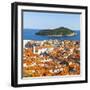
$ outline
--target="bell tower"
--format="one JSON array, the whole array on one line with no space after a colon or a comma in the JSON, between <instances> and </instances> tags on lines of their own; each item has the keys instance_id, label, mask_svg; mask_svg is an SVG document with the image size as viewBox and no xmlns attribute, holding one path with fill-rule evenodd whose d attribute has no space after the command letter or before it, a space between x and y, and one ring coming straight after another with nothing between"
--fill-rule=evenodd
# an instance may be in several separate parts
<instances>
[{"instance_id":1,"label":"bell tower","mask_svg":"<svg viewBox=\"0 0 90 90\"><path fill-rule=\"evenodd\" d=\"M33 53L35 54L36 53L35 50L35 46L33 44Z\"/></svg>"}]
</instances>

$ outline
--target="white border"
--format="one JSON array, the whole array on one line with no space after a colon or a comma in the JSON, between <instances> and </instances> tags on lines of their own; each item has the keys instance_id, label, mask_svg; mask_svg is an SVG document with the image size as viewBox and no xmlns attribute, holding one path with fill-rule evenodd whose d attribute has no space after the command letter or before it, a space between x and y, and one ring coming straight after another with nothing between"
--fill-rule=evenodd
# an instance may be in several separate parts
<instances>
[{"instance_id":1,"label":"white border","mask_svg":"<svg viewBox=\"0 0 90 90\"><path fill-rule=\"evenodd\" d=\"M81 9L77 9L65 8L59 8L47 7L43 7L29 6L18 6L18 84L25 84L40 83L52 82L56 82L71 81L76 81L85 80L85 10ZM21 50L21 10L24 10L22 9L27 10L41 10L45 11L43 10L48 11L57 11L72 12L77 12L82 13L80 17L80 25L83 25L81 26L80 27L81 31L80 29L81 34L80 39L81 43L80 41L80 49L81 63L81 74L77 76L78 75L74 76L62 76L48 77L37 78L27 79L29 78L25 79L22 79L21 76L21 53L22 55Z\"/></svg>"}]
</instances>

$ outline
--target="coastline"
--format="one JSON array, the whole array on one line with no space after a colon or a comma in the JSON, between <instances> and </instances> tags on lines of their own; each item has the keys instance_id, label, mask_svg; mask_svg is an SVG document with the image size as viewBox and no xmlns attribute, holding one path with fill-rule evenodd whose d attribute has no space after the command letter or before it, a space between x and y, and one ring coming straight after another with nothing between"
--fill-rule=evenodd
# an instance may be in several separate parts
<instances>
[{"instance_id":1,"label":"coastline","mask_svg":"<svg viewBox=\"0 0 90 90\"><path fill-rule=\"evenodd\" d=\"M52 37L57 37L68 36L74 36L78 34L76 33L71 33L73 34L63 35L46 35Z\"/></svg>"}]
</instances>

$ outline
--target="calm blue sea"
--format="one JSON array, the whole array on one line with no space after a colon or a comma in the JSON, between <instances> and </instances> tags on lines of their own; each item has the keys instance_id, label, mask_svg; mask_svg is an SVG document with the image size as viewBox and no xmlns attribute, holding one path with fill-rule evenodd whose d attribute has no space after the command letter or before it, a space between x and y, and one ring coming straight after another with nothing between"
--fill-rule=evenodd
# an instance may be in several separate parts
<instances>
[{"instance_id":1,"label":"calm blue sea","mask_svg":"<svg viewBox=\"0 0 90 90\"><path fill-rule=\"evenodd\" d=\"M23 32L23 40L47 40L52 39L65 40L80 40L80 31L78 30L74 31L78 34L75 36L68 36L56 37L42 36L36 35L35 33L41 30L37 30L33 29L35 30L31 29L33 30L29 29L24 29Z\"/></svg>"}]
</instances>

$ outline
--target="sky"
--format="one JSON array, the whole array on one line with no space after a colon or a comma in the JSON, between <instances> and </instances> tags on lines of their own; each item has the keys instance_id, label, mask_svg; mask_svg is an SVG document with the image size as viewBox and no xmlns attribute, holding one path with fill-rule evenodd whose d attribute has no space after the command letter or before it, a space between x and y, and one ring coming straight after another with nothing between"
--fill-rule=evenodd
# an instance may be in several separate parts
<instances>
[{"instance_id":1,"label":"sky","mask_svg":"<svg viewBox=\"0 0 90 90\"><path fill-rule=\"evenodd\" d=\"M73 30L80 30L80 14L76 14L66 13L53 13L41 12L37 12L23 11L23 28L26 29L51 29L61 27L65 27L69 28Z\"/></svg>"}]
</instances>

